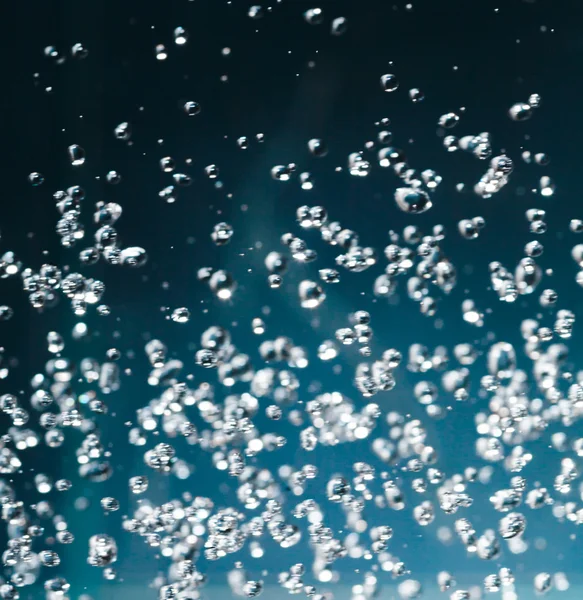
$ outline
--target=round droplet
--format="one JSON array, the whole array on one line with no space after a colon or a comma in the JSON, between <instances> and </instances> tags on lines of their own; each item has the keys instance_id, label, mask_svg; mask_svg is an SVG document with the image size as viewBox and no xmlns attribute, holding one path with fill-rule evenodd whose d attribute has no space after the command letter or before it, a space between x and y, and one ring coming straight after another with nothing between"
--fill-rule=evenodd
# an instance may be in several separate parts
<instances>
[{"instance_id":1,"label":"round droplet","mask_svg":"<svg viewBox=\"0 0 583 600\"><path fill-rule=\"evenodd\" d=\"M71 49L71 54L73 58L80 60L87 58L89 52L87 48L81 43L75 43Z\"/></svg>"},{"instance_id":2,"label":"round droplet","mask_svg":"<svg viewBox=\"0 0 583 600\"><path fill-rule=\"evenodd\" d=\"M348 23L346 17L336 17L331 23L331 28L330 30L332 35L338 36L342 35L347 31L348 27Z\"/></svg>"},{"instance_id":3,"label":"round droplet","mask_svg":"<svg viewBox=\"0 0 583 600\"><path fill-rule=\"evenodd\" d=\"M118 185L121 181L121 176L117 171L113 170L107 173L106 178L107 182L113 185Z\"/></svg>"},{"instance_id":4,"label":"round droplet","mask_svg":"<svg viewBox=\"0 0 583 600\"><path fill-rule=\"evenodd\" d=\"M516 103L510 108L508 113L511 119L518 122L525 121L531 118L533 112L533 108L530 104L524 103Z\"/></svg>"},{"instance_id":5,"label":"round droplet","mask_svg":"<svg viewBox=\"0 0 583 600\"><path fill-rule=\"evenodd\" d=\"M184 110L186 114L190 117L198 115L201 111L201 107L199 103L194 101L187 101L184 105Z\"/></svg>"},{"instance_id":6,"label":"round droplet","mask_svg":"<svg viewBox=\"0 0 583 600\"><path fill-rule=\"evenodd\" d=\"M136 494L141 494L145 492L148 488L149 483L147 477L143 476L134 476L129 479L129 487L132 493L138 495Z\"/></svg>"},{"instance_id":7,"label":"round droplet","mask_svg":"<svg viewBox=\"0 0 583 600\"><path fill-rule=\"evenodd\" d=\"M171 158L173 157L163 157L160 161L160 168L161 168L163 172L169 173L173 171L174 171L176 165L174 159Z\"/></svg>"},{"instance_id":8,"label":"round droplet","mask_svg":"<svg viewBox=\"0 0 583 600\"><path fill-rule=\"evenodd\" d=\"M309 150L311 154L317 157L323 157L328 153L328 149L325 144L321 139L314 138L314 139L309 140L308 145Z\"/></svg>"},{"instance_id":9,"label":"round droplet","mask_svg":"<svg viewBox=\"0 0 583 600\"><path fill-rule=\"evenodd\" d=\"M326 295L320 286L316 282L305 280L300 283L298 290L299 292L301 306L304 308L313 309L322 304L326 297Z\"/></svg>"},{"instance_id":10,"label":"round droplet","mask_svg":"<svg viewBox=\"0 0 583 600\"><path fill-rule=\"evenodd\" d=\"M190 319L190 312L186 307L181 307L173 310L171 316L171 320L177 323L187 323Z\"/></svg>"},{"instance_id":11,"label":"round droplet","mask_svg":"<svg viewBox=\"0 0 583 600\"><path fill-rule=\"evenodd\" d=\"M386 92L393 92L399 87L399 83L396 76L393 74L383 74L380 81L382 89Z\"/></svg>"},{"instance_id":12,"label":"round droplet","mask_svg":"<svg viewBox=\"0 0 583 600\"><path fill-rule=\"evenodd\" d=\"M399 208L403 211L410 214L419 214L427 211L432 207L432 203L430 197L425 191L412 188L398 188L395 192L395 200Z\"/></svg>"},{"instance_id":13,"label":"round droplet","mask_svg":"<svg viewBox=\"0 0 583 600\"><path fill-rule=\"evenodd\" d=\"M410 98L412 102L416 103L420 102L424 100L424 95L422 91L417 88L413 88L409 90L409 98Z\"/></svg>"},{"instance_id":14,"label":"round droplet","mask_svg":"<svg viewBox=\"0 0 583 600\"><path fill-rule=\"evenodd\" d=\"M222 222L215 225L211 234L211 238L214 243L218 246L223 246L229 243L233 235L233 230L232 226L224 222Z\"/></svg>"},{"instance_id":15,"label":"round droplet","mask_svg":"<svg viewBox=\"0 0 583 600\"><path fill-rule=\"evenodd\" d=\"M236 287L236 283L231 275L227 272L223 270L216 270L211 276L209 280L209 286L219 299L224 300L230 299Z\"/></svg>"},{"instance_id":16,"label":"round droplet","mask_svg":"<svg viewBox=\"0 0 583 600\"><path fill-rule=\"evenodd\" d=\"M146 252L143 248L139 247L129 247L121 250L121 264L126 266L135 267L143 267L147 263L148 257Z\"/></svg>"},{"instance_id":17,"label":"round droplet","mask_svg":"<svg viewBox=\"0 0 583 600\"><path fill-rule=\"evenodd\" d=\"M449 112L441 115L438 121L439 126L446 129L450 129L456 126L459 121L459 116L453 112Z\"/></svg>"},{"instance_id":18,"label":"round droplet","mask_svg":"<svg viewBox=\"0 0 583 600\"><path fill-rule=\"evenodd\" d=\"M32 172L28 175L28 179L32 186L36 187L41 185L44 181L44 176L40 173L36 172Z\"/></svg>"},{"instance_id":19,"label":"round droplet","mask_svg":"<svg viewBox=\"0 0 583 600\"><path fill-rule=\"evenodd\" d=\"M104 511L109 512L114 512L119 510L120 506L119 501L112 497L105 497L101 499L101 505Z\"/></svg>"},{"instance_id":20,"label":"round droplet","mask_svg":"<svg viewBox=\"0 0 583 600\"><path fill-rule=\"evenodd\" d=\"M307 10L304 14L304 20L311 25L317 25L322 23L324 17L323 12L321 8L312 8Z\"/></svg>"}]
</instances>

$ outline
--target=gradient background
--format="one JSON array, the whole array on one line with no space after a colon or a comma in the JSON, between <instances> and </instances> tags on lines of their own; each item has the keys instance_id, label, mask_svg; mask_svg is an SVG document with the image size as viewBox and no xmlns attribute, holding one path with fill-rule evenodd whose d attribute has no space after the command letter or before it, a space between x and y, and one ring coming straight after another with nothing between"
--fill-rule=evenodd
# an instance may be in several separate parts
<instances>
[{"instance_id":1,"label":"gradient background","mask_svg":"<svg viewBox=\"0 0 583 600\"><path fill-rule=\"evenodd\" d=\"M3 303L14 307L15 318L0 325L0 344L14 365L0 392L19 393L48 358L45 335L55 329L67 337L66 356L103 358L108 347L135 351L136 359L122 358L120 368L132 368L133 376L122 378L122 390L107 398L111 414L98 420L117 472L107 484L87 484L77 477L74 451L82 438L71 431L62 450L29 449L24 466L75 482L71 492L50 496L78 539L73 545L58 547L63 563L44 577L62 575L72 583L71 598L85 591L98 598L146 597L144 579L151 580L159 567L141 539L120 531L121 516L132 509L126 478L143 472L152 480L148 497L159 503L185 490L234 503L234 486L210 466L210 455L178 442L178 456L196 465L196 472L186 483L145 471L142 448L128 447L126 422L158 392L145 383L149 367L143 351L145 334L162 339L198 381L215 377L195 367L192 357L202 331L212 324L230 326L236 346L256 358L260 338L251 335L250 321L269 306L267 339L286 334L310 351L311 366L299 374L304 385L318 380L326 391L337 389L362 403L351 381L358 354L351 348L334 361L344 367L339 375L315 358L317 345L346 323L347 312L371 310L375 353L394 346L404 353L411 343L452 346L467 341L487 348L489 333L520 346L519 322L540 312L534 297L506 306L488 287L487 263L498 259L512 270L531 238L523 212L532 207L547 209L549 231L540 238L546 249L539 263L555 272L540 285L559 291L559 307L581 312L581 296L569 250L578 239L568 231L569 219L583 216L580 199L581 93L583 69L583 5L573 1L415 1L410 11L403 2L324 0L325 24L311 28L301 16L313 3L287 0L257 21L247 17L248 2L213 0L154 2L70 1L6 4L2 9L3 73L0 131L3 140L1 250L14 250L25 265L37 269L44 261L79 269L78 249L61 249L53 227L58 219L51 193L77 183L88 190L83 217L89 225L94 201L118 201L125 211L117 227L124 244L145 246L151 259L145 270L118 269L101 264L81 271L107 283L104 301L114 309L110 318L87 317L92 336L82 344L69 339L75 320L66 302L40 315L31 309L17 279L3 280ZM381 250L388 242L388 232L416 222L424 231L441 222L450 233L443 247L458 269L458 287L439 303L439 321L422 317L402 289L388 302L372 298L371 288L385 261L363 274L341 273L342 283L326 288L328 300L315 314L298 307L297 282L332 264L336 251L295 225L295 208L305 203L325 205L331 217L359 233L362 243ZM439 569L452 570L461 584L477 584L496 566L467 556L459 541L446 548L436 541L436 528L453 520L440 514L428 529L413 522L410 503L406 511L370 517L371 523L388 523L396 530L390 548L422 582L433 582ZM409 218L394 205L395 175L376 166L366 179L347 175L346 156L377 136L375 121L389 116L395 145L404 149L413 168L437 170L443 177L430 212ZM581 570L582 546L573 524L558 524L547 509L530 513L527 539L546 538L547 549L514 556L506 551L499 564L513 568L532 598L531 577L539 571L564 571L574 583ZM487 166L466 153L447 154L435 132L439 115L467 107L453 135L492 133L494 155L504 149L517 163L509 186L488 200L454 190L458 181L470 188ZM473 416L484 406L476 394L485 363L481 358L472 370L472 402L457 405L444 421L423 420L447 474L475 465ZM245 551L214 563L198 562L213 584L221 583L235 560L242 560L252 576L267 568L266 583L274 583L277 570L310 557L304 540L286 553L265 540L266 557L253 561ZM279 236L289 230L302 237L320 254L317 263L293 268L280 290L269 290L263 260L268 251L280 249ZM313 463L321 468L320 487L335 470L349 473L359 446L303 454L291 441L283 451L261 456L264 465ZM101 531L115 536L121 553L116 567L125 582L103 582L100 571L86 565L87 537ZM410 390L423 377L399 368L395 391L374 398L385 409L423 416ZM218 302L194 275L202 265L231 270L239 285L231 303ZM548 436L528 447L536 457L523 476L551 487L561 456L548 449ZM488 487L474 486L475 505L466 513L479 531L496 525L496 516L486 498L509 480L503 474ZM177 203L168 206L157 193L173 181L157 165L168 154L195 180L191 187L179 189ZM292 162L315 175L315 190L302 191L297 180L284 184L270 179L271 166ZM543 103L530 122L514 124L507 116L508 107L537 91ZM89 58L56 66L42 53L51 44L66 54L76 41L88 46ZM468 242L457 235L456 222L479 214L488 222L478 241ZM492 308L480 330L461 321L461 302L469 296L484 310ZM214 224L225 219L236 230L230 245L217 249L208 238ZM185 326L166 321L159 308L188 306L193 318ZM353 569L370 567L347 560L335 563L347 585L362 581ZM558 185L556 195L546 199L532 193L542 175L550 175ZM312 136L325 139L331 151L325 159L313 159L305 145ZM523 164L520 149L551 154L549 167ZM65 149L74 142L87 150L83 168L70 167ZM380 92L379 77L387 71L397 74L401 88L391 95ZM132 147L113 138L113 128L124 120L133 124ZM120 499L122 510L104 518L98 500L107 494ZM329 34L329 21L339 15L348 18L348 32L339 38ZM176 26L186 27L191 39L185 47L175 47L171 35ZM181 107L190 99L203 105L200 116L187 119ZM219 165L221 190L205 177L204 166ZM88 510L78 514L70 504L80 494L92 500ZM26 182L30 171L43 172L46 182L36 189ZM113 168L123 175L120 186L107 185L103 176ZM424 91L425 101L413 105L406 92L414 86ZM27 471L15 483L31 501L39 495L27 489ZM170 53L167 61L155 61L154 47L162 42ZM571 359L576 366L583 354L574 337ZM283 434L298 434L282 422L269 427ZM235 139L248 135L251 148L240 151ZM395 583L384 573L384 588L391 598ZM210 587L208 597L223 598L223 588ZM362 460L374 461L366 450L371 440L362 442ZM253 139L258 132L266 134L263 145ZM583 432L576 424L571 434L578 438ZM522 355L518 366L530 366Z\"/></svg>"}]
</instances>

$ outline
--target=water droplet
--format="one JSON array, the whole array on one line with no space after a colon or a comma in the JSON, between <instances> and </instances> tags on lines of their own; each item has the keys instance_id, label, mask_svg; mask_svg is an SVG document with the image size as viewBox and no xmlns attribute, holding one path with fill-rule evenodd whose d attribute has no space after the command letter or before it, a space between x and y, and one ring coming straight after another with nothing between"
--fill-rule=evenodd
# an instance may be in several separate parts
<instances>
[{"instance_id":1,"label":"water droplet","mask_svg":"<svg viewBox=\"0 0 583 600\"><path fill-rule=\"evenodd\" d=\"M393 92L399 87L399 83L396 76L393 74L385 74L381 76L381 85L382 89L386 92Z\"/></svg>"},{"instance_id":2,"label":"water droplet","mask_svg":"<svg viewBox=\"0 0 583 600\"><path fill-rule=\"evenodd\" d=\"M411 188L398 188L395 192L395 200L399 208L403 211L410 214L418 214L428 211L432 206L432 202L427 193L422 190L418 190Z\"/></svg>"},{"instance_id":3,"label":"water droplet","mask_svg":"<svg viewBox=\"0 0 583 600\"><path fill-rule=\"evenodd\" d=\"M80 166L84 164L85 160L85 152L83 148L77 144L73 144L68 147L68 153L70 161L73 166Z\"/></svg>"}]
</instances>

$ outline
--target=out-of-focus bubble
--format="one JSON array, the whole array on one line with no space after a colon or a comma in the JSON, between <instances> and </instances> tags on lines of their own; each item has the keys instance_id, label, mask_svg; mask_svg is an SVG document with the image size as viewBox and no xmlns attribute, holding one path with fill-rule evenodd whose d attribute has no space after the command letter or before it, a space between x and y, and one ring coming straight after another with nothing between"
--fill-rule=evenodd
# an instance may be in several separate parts
<instances>
[{"instance_id":1,"label":"out-of-focus bubble","mask_svg":"<svg viewBox=\"0 0 583 600\"><path fill-rule=\"evenodd\" d=\"M177 308L172 311L171 318L173 322L180 323L187 323L190 319L190 311L184 307L180 307L182 308Z\"/></svg>"},{"instance_id":2,"label":"out-of-focus bubble","mask_svg":"<svg viewBox=\"0 0 583 600\"><path fill-rule=\"evenodd\" d=\"M80 60L87 58L89 52L86 46L82 43L77 42L73 45L71 49L71 54L73 58Z\"/></svg>"},{"instance_id":3,"label":"out-of-focus bubble","mask_svg":"<svg viewBox=\"0 0 583 600\"><path fill-rule=\"evenodd\" d=\"M346 17L337 17L332 20L330 28L331 34L337 36L343 35L348 29L348 23Z\"/></svg>"},{"instance_id":4,"label":"out-of-focus bubble","mask_svg":"<svg viewBox=\"0 0 583 600\"><path fill-rule=\"evenodd\" d=\"M304 14L304 20L311 25L318 25L323 22L324 14L322 8L309 8Z\"/></svg>"},{"instance_id":5,"label":"out-of-focus bubble","mask_svg":"<svg viewBox=\"0 0 583 600\"><path fill-rule=\"evenodd\" d=\"M181 46L187 43L189 37L188 33L184 28L179 26L175 28L173 33L174 39L175 44Z\"/></svg>"},{"instance_id":6,"label":"out-of-focus bubble","mask_svg":"<svg viewBox=\"0 0 583 600\"><path fill-rule=\"evenodd\" d=\"M533 113L533 107L529 104L520 102L515 104L509 109L508 113L511 119L515 121L525 121L531 118Z\"/></svg>"}]
</instances>

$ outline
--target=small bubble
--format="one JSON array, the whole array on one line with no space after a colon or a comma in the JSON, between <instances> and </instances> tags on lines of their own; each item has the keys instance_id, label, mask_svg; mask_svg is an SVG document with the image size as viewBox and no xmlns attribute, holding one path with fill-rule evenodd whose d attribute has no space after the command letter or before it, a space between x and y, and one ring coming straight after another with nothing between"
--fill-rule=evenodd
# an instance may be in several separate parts
<instances>
[{"instance_id":1,"label":"small bubble","mask_svg":"<svg viewBox=\"0 0 583 600\"><path fill-rule=\"evenodd\" d=\"M137 495L145 492L148 488L149 483L147 477L143 476L134 476L129 479L128 484L129 482L129 487L132 493Z\"/></svg>"},{"instance_id":2,"label":"small bubble","mask_svg":"<svg viewBox=\"0 0 583 600\"><path fill-rule=\"evenodd\" d=\"M403 211L410 214L419 214L427 211L432 207L432 203L427 193L422 190L418 190L411 188L398 188L395 193L395 200L399 208Z\"/></svg>"},{"instance_id":3,"label":"small bubble","mask_svg":"<svg viewBox=\"0 0 583 600\"><path fill-rule=\"evenodd\" d=\"M103 497L100 502L102 507L104 511L109 512L114 512L119 510L120 506L119 501L112 497Z\"/></svg>"},{"instance_id":4,"label":"small bubble","mask_svg":"<svg viewBox=\"0 0 583 600\"><path fill-rule=\"evenodd\" d=\"M201 111L201 107L199 103L194 101L189 101L184 104L184 112L190 117L198 115Z\"/></svg>"},{"instance_id":5,"label":"small bubble","mask_svg":"<svg viewBox=\"0 0 583 600\"><path fill-rule=\"evenodd\" d=\"M70 161L73 166L80 166L84 164L86 156L83 148L77 144L73 144L68 147L68 153Z\"/></svg>"},{"instance_id":6,"label":"small bubble","mask_svg":"<svg viewBox=\"0 0 583 600\"><path fill-rule=\"evenodd\" d=\"M175 44L181 46L186 44L188 40L188 33L184 28L180 26L175 28L173 33L174 39Z\"/></svg>"},{"instance_id":7,"label":"small bubble","mask_svg":"<svg viewBox=\"0 0 583 600\"><path fill-rule=\"evenodd\" d=\"M323 12L321 8L311 8L304 13L304 17L305 21L311 25L318 25L322 23L324 16Z\"/></svg>"},{"instance_id":8,"label":"small bubble","mask_svg":"<svg viewBox=\"0 0 583 600\"><path fill-rule=\"evenodd\" d=\"M259 19L263 17L264 15L264 11L261 5L252 5L248 10L248 16L253 19Z\"/></svg>"},{"instance_id":9,"label":"small bubble","mask_svg":"<svg viewBox=\"0 0 583 600\"><path fill-rule=\"evenodd\" d=\"M71 54L73 58L80 60L87 58L89 52L85 45L81 43L75 43L71 49Z\"/></svg>"},{"instance_id":10,"label":"small bubble","mask_svg":"<svg viewBox=\"0 0 583 600\"><path fill-rule=\"evenodd\" d=\"M380 81L382 89L386 92L393 92L399 87L399 83L396 76L393 74L383 74Z\"/></svg>"},{"instance_id":11,"label":"small bubble","mask_svg":"<svg viewBox=\"0 0 583 600\"><path fill-rule=\"evenodd\" d=\"M28 176L28 180L32 186L37 187L43 184L44 182L44 177L41 173L35 172L31 172Z\"/></svg>"},{"instance_id":12,"label":"small bubble","mask_svg":"<svg viewBox=\"0 0 583 600\"><path fill-rule=\"evenodd\" d=\"M348 29L348 23L346 17L337 17L332 20L330 30L332 35L339 36L344 34Z\"/></svg>"},{"instance_id":13,"label":"small bubble","mask_svg":"<svg viewBox=\"0 0 583 600\"><path fill-rule=\"evenodd\" d=\"M131 137L131 133L132 133L130 124L127 122L123 122L115 127L114 132L114 136L118 139L124 141L128 141Z\"/></svg>"},{"instance_id":14,"label":"small bubble","mask_svg":"<svg viewBox=\"0 0 583 600\"><path fill-rule=\"evenodd\" d=\"M174 309L171 315L171 320L177 323L187 323L190 319L190 311L186 308L183 307Z\"/></svg>"},{"instance_id":15,"label":"small bubble","mask_svg":"<svg viewBox=\"0 0 583 600\"><path fill-rule=\"evenodd\" d=\"M408 93L410 98L412 102L417 103L423 101L425 97L422 91L417 88L411 88Z\"/></svg>"},{"instance_id":16,"label":"small bubble","mask_svg":"<svg viewBox=\"0 0 583 600\"><path fill-rule=\"evenodd\" d=\"M158 44L155 48L155 56L157 60L162 61L167 59L168 55L165 46L162 44Z\"/></svg>"},{"instance_id":17,"label":"small bubble","mask_svg":"<svg viewBox=\"0 0 583 600\"><path fill-rule=\"evenodd\" d=\"M531 118L533 113L533 107L529 104L520 102L515 104L509 109L508 113L510 118L514 121L520 122L525 121Z\"/></svg>"}]
</instances>

